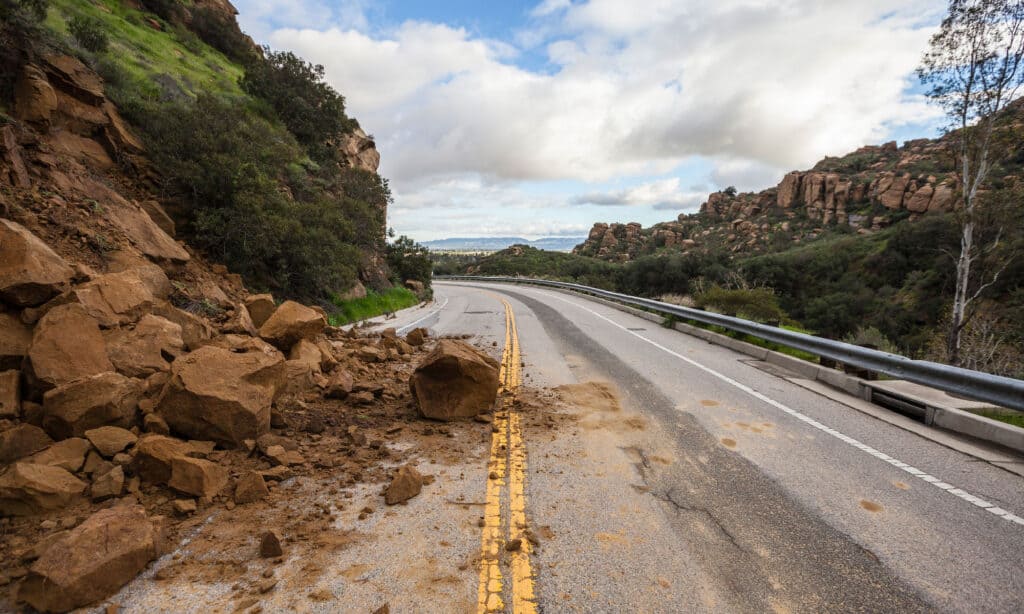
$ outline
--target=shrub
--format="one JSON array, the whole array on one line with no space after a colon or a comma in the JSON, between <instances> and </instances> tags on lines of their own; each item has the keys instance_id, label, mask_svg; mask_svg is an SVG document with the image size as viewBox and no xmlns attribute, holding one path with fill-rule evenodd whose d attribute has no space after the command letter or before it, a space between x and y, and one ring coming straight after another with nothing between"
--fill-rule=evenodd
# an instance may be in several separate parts
<instances>
[{"instance_id":1,"label":"shrub","mask_svg":"<svg viewBox=\"0 0 1024 614\"><path fill-rule=\"evenodd\" d=\"M401 284L407 280L414 280L422 282L429 288L431 282L432 262L427 248L415 242L405 235L399 237L387 247L387 263L395 282Z\"/></svg>"},{"instance_id":2,"label":"shrub","mask_svg":"<svg viewBox=\"0 0 1024 614\"><path fill-rule=\"evenodd\" d=\"M285 126L307 150L313 159L319 161L327 161L336 159L336 141L340 135L352 129L353 125L345 114L344 98L324 81L324 66L309 63L290 52L275 52L265 46L263 58L253 58L248 64L241 85L246 92L267 101Z\"/></svg>"},{"instance_id":3,"label":"shrub","mask_svg":"<svg viewBox=\"0 0 1024 614\"><path fill-rule=\"evenodd\" d=\"M696 303L700 306L718 311L725 315L744 318L766 323L778 324L788 317L779 305L776 297L773 291L767 288L739 289L729 290L715 285L695 296Z\"/></svg>"},{"instance_id":4,"label":"shrub","mask_svg":"<svg viewBox=\"0 0 1024 614\"><path fill-rule=\"evenodd\" d=\"M77 42L85 49L94 53L102 53L106 51L109 44L109 40L107 34L101 21L93 17L77 15L70 20L68 25L69 31Z\"/></svg>"},{"instance_id":5,"label":"shrub","mask_svg":"<svg viewBox=\"0 0 1024 614\"><path fill-rule=\"evenodd\" d=\"M901 354L896 345L881 332L876 327L861 327L857 331L846 336L843 341L854 345L876 349L885 352L895 354Z\"/></svg>"}]
</instances>

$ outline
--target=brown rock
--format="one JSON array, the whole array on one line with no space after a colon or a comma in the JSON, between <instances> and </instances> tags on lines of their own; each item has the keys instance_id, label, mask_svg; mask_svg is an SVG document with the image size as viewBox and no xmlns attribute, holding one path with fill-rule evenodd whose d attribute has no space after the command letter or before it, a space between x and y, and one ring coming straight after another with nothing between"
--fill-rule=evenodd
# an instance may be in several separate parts
<instances>
[{"instance_id":1,"label":"brown rock","mask_svg":"<svg viewBox=\"0 0 1024 614\"><path fill-rule=\"evenodd\" d=\"M101 275L69 292L68 298L79 302L91 316L97 320L101 327L109 328L138 321L142 315L151 311L158 299L153 290L154 286L162 286L161 280L154 280L142 270L134 269L126 271Z\"/></svg>"},{"instance_id":2,"label":"brown rock","mask_svg":"<svg viewBox=\"0 0 1024 614\"><path fill-rule=\"evenodd\" d=\"M802 173L797 172L792 172L787 174L777 188L777 203L780 208L787 209L793 206L798 199L800 193Z\"/></svg>"},{"instance_id":3,"label":"brown rock","mask_svg":"<svg viewBox=\"0 0 1024 614\"><path fill-rule=\"evenodd\" d=\"M0 370L17 369L21 368L24 358L27 354L32 340L32 329L13 314L5 313L0 313Z\"/></svg>"},{"instance_id":4,"label":"brown rock","mask_svg":"<svg viewBox=\"0 0 1024 614\"><path fill-rule=\"evenodd\" d=\"M187 457L176 457L171 460L171 477L168 483L169 487L180 492L207 499L211 499L225 488L228 482L228 473L226 469L215 463L206 460Z\"/></svg>"},{"instance_id":5,"label":"brown rock","mask_svg":"<svg viewBox=\"0 0 1024 614\"><path fill-rule=\"evenodd\" d=\"M0 433L0 464L7 464L45 449L54 442L44 431L36 426L24 423Z\"/></svg>"},{"instance_id":6,"label":"brown rock","mask_svg":"<svg viewBox=\"0 0 1024 614\"><path fill-rule=\"evenodd\" d=\"M250 471L239 479L235 489L234 500L236 504L245 504L261 500L269 495L269 491L262 475L258 472Z\"/></svg>"},{"instance_id":7,"label":"brown rock","mask_svg":"<svg viewBox=\"0 0 1024 614\"><path fill-rule=\"evenodd\" d=\"M100 501L119 496L123 493L125 478L124 469L120 466L115 466L109 471L95 479L92 485L91 492L91 497L93 501Z\"/></svg>"},{"instance_id":8,"label":"brown rock","mask_svg":"<svg viewBox=\"0 0 1024 614\"><path fill-rule=\"evenodd\" d=\"M377 363L386 361L387 356L385 351L379 348L369 346L365 346L356 351L356 357L363 362L370 363Z\"/></svg>"},{"instance_id":9,"label":"brown rock","mask_svg":"<svg viewBox=\"0 0 1024 614\"><path fill-rule=\"evenodd\" d=\"M264 450L264 454L274 465L283 466L287 466L289 463L288 453L284 447L280 445L271 445Z\"/></svg>"},{"instance_id":10,"label":"brown rock","mask_svg":"<svg viewBox=\"0 0 1024 614\"><path fill-rule=\"evenodd\" d=\"M283 551L279 537L275 531L266 531L260 535L260 542L259 553L262 558L275 558L283 555Z\"/></svg>"},{"instance_id":11,"label":"brown rock","mask_svg":"<svg viewBox=\"0 0 1024 614\"><path fill-rule=\"evenodd\" d=\"M425 328L415 328L406 335L406 342L410 345L416 347L424 345L429 334Z\"/></svg>"},{"instance_id":12,"label":"brown rock","mask_svg":"<svg viewBox=\"0 0 1024 614\"><path fill-rule=\"evenodd\" d=\"M14 99L14 115L20 120L48 127L53 112L57 109L58 103L57 96L43 71L35 65L28 64L23 67L15 86Z\"/></svg>"},{"instance_id":13,"label":"brown rock","mask_svg":"<svg viewBox=\"0 0 1024 614\"><path fill-rule=\"evenodd\" d=\"M269 430L271 403L284 383L285 367L283 357L260 351L239 353L211 346L205 346L175 361L172 366L171 377L157 404L156 411L176 432L198 439L213 440L226 445L239 446L246 439L255 439Z\"/></svg>"},{"instance_id":14,"label":"brown rock","mask_svg":"<svg viewBox=\"0 0 1024 614\"><path fill-rule=\"evenodd\" d=\"M336 368L329 376L327 387L325 389L325 396L331 398L344 399L352 392L354 384L353 377L349 371L341 368Z\"/></svg>"},{"instance_id":15,"label":"brown rock","mask_svg":"<svg viewBox=\"0 0 1024 614\"><path fill-rule=\"evenodd\" d=\"M258 328L262 326L271 316L277 307L271 294L261 294L248 297L245 301L245 305L248 310L253 323Z\"/></svg>"},{"instance_id":16,"label":"brown rock","mask_svg":"<svg viewBox=\"0 0 1024 614\"><path fill-rule=\"evenodd\" d=\"M425 285L423 282L416 280L407 280L403 283L405 287L415 293L417 296L422 297L425 293Z\"/></svg>"},{"instance_id":17,"label":"brown rock","mask_svg":"<svg viewBox=\"0 0 1024 614\"><path fill-rule=\"evenodd\" d=\"M70 438L51 445L43 451L33 455L27 459L27 462L40 465L59 467L69 472L76 473L82 469L92 445L85 438Z\"/></svg>"},{"instance_id":18,"label":"brown rock","mask_svg":"<svg viewBox=\"0 0 1024 614\"><path fill-rule=\"evenodd\" d=\"M133 472L145 480L156 483L166 483L171 479L173 458L184 457L191 452L192 448L187 442L177 439L160 435L145 435L139 439L136 445L134 458L131 465Z\"/></svg>"},{"instance_id":19,"label":"brown rock","mask_svg":"<svg viewBox=\"0 0 1024 614\"><path fill-rule=\"evenodd\" d=\"M351 393L348 397L348 401L353 404L358 405L368 405L373 403L376 399L372 392L365 391Z\"/></svg>"},{"instance_id":20,"label":"brown rock","mask_svg":"<svg viewBox=\"0 0 1024 614\"><path fill-rule=\"evenodd\" d=\"M221 327L221 331L226 334L234 334L254 336L258 335L257 327L254 324L249 311L243 304L236 304L231 315L225 324Z\"/></svg>"},{"instance_id":21,"label":"brown rock","mask_svg":"<svg viewBox=\"0 0 1024 614\"><path fill-rule=\"evenodd\" d=\"M114 507L96 512L48 550L33 564L28 575L20 587L18 597L40 611L66 611L98 601L112 594L142 571L159 553L160 534L140 505Z\"/></svg>"},{"instance_id":22,"label":"brown rock","mask_svg":"<svg viewBox=\"0 0 1024 614\"><path fill-rule=\"evenodd\" d=\"M21 410L21 389L20 385L21 375L20 371L12 370L8 371L0 372L0 419L5 418L16 418L20 416Z\"/></svg>"},{"instance_id":23,"label":"brown rock","mask_svg":"<svg viewBox=\"0 0 1024 614\"><path fill-rule=\"evenodd\" d=\"M146 378L156 372L170 370L169 360L185 352L180 326L162 317L147 314L142 317L133 329L117 329L105 333L108 355L117 371L130 377Z\"/></svg>"},{"instance_id":24,"label":"brown rock","mask_svg":"<svg viewBox=\"0 0 1024 614\"><path fill-rule=\"evenodd\" d=\"M173 238L176 233L176 226L174 221L167 213L165 209L156 200L145 200L139 203L140 206L156 225L167 234Z\"/></svg>"},{"instance_id":25,"label":"brown rock","mask_svg":"<svg viewBox=\"0 0 1024 614\"><path fill-rule=\"evenodd\" d=\"M92 444L102 456L109 458L133 445L137 442L138 438L134 433L122 428L110 426L106 426L85 431L84 435Z\"/></svg>"},{"instance_id":26,"label":"brown rock","mask_svg":"<svg viewBox=\"0 0 1024 614\"><path fill-rule=\"evenodd\" d=\"M155 413L150 413L145 415L143 422L143 427L146 432L161 435L169 435L170 431L169 427L165 420Z\"/></svg>"},{"instance_id":27,"label":"brown rock","mask_svg":"<svg viewBox=\"0 0 1024 614\"><path fill-rule=\"evenodd\" d=\"M947 181L935 186L933 195L929 203L928 212L937 211L951 211L953 207L955 192L954 186Z\"/></svg>"},{"instance_id":28,"label":"brown rock","mask_svg":"<svg viewBox=\"0 0 1024 614\"><path fill-rule=\"evenodd\" d=\"M122 198L115 198L105 203L112 213L107 217L126 234L131 241L144 255L159 263L183 264L191 260L188 252L183 248L170 236L159 227L141 207L129 203Z\"/></svg>"},{"instance_id":29,"label":"brown rock","mask_svg":"<svg viewBox=\"0 0 1024 614\"><path fill-rule=\"evenodd\" d=\"M930 185L926 184L914 192L913 195L906 199L905 206L907 210L917 213L922 213L928 210L931 199L934 193L934 188Z\"/></svg>"},{"instance_id":30,"label":"brown rock","mask_svg":"<svg viewBox=\"0 0 1024 614\"><path fill-rule=\"evenodd\" d=\"M213 336L214 332L208 323L196 316L176 308L165 301L159 303L154 307L153 314L164 318L180 326L182 339L186 350L196 350L210 340Z\"/></svg>"},{"instance_id":31,"label":"brown rock","mask_svg":"<svg viewBox=\"0 0 1024 614\"><path fill-rule=\"evenodd\" d=\"M43 428L56 439L83 436L87 430L105 426L117 426L128 428L134 425L142 383L113 372L108 372L74 380L46 393L43 400Z\"/></svg>"},{"instance_id":32,"label":"brown rock","mask_svg":"<svg viewBox=\"0 0 1024 614\"><path fill-rule=\"evenodd\" d=\"M423 476L412 466L407 465L398 469L393 478L391 483L385 492L385 502L389 505L394 505L408 500L417 495L421 492L423 483Z\"/></svg>"},{"instance_id":33,"label":"brown rock","mask_svg":"<svg viewBox=\"0 0 1024 614\"><path fill-rule=\"evenodd\" d=\"M57 307L49 311L37 324L28 354L31 380L39 390L47 390L79 378L95 375L115 370L108 357L104 341L96 320L87 314L81 305L70 304Z\"/></svg>"},{"instance_id":34,"label":"brown rock","mask_svg":"<svg viewBox=\"0 0 1024 614\"><path fill-rule=\"evenodd\" d=\"M322 369L322 354L320 348L314 343L305 339L301 339L291 349L288 357L290 361L298 361L306 364L311 371L319 373Z\"/></svg>"},{"instance_id":35,"label":"brown rock","mask_svg":"<svg viewBox=\"0 0 1024 614\"><path fill-rule=\"evenodd\" d=\"M175 513L182 516L191 514L197 512L197 502L193 499L180 499L174 501L172 505Z\"/></svg>"},{"instance_id":36,"label":"brown rock","mask_svg":"<svg viewBox=\"0 0 1024 614\"><path fill-rule=\"evenodd\" d=\"M73 269L41 240L23 226L11 220L0 218L0 299L11 304L22 307L34 306L41 304L62 291L74 275Z\"/></svg>"},{"instance_id":37,"label":"brown rock","mask_svg":"<svg viewBox=\"0 0 1024 614\"><path fill-rule=\"evenodd\" d=\"M492 358L463 342L443 338L416 369L410 380L410 388L420 410L425 417L442 420L470 418L491 408L496 400L498 385L498 363Z\"/></svg>"},{"instance_id":38,"label":"brown rock","mask_svg":"<svg viewBox=\"0 0 1024 614\"><path fill-rule=\"evenodd\" d=\"M293 301L286 301L279 306L260 328L258 335L282 350L289 348L302 339L313 339L322 332L326 326L326 320L321 314L310 308Z\"/></svg>"},{"instance_id":39,"label":"brown rock","mask_svg":"<svg viewBox=\"0 0 1024 614\"><path fill-rule=\"evenodd\" d=\"M67 471L58 467L23 463L14 463L0 477L0 515L30 515L67 506L80 496L87 486Z\"/></svg>"}]
</instances>

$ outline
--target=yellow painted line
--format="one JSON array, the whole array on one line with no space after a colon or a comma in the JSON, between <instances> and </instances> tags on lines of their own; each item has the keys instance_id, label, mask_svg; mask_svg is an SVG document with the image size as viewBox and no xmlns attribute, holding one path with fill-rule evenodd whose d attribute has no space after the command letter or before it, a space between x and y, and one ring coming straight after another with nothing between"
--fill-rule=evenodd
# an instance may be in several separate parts
<instances>
[{"instance_id":1,"label":"yellow painted line","mask_svg":"<svg viewBox=\"0 0 1024 614\"><path fill-rule=\"evenodd\" d=\"M511 553L509 565L512 579L511 592L512 612L516 614L535 614L537 610L534 589L534 576L530 559L531 545L524 535L527 527L525 489L526 453L519 413L515 404L515 394L522 381L521 358L514 312L507 300L501 299L505 309L506 334L499 375L502 406L495 414L491 450L488 466L488 476L482 535L477 609L479 614L505 611L503 577L501 567L501 555L506 543L503 530L507 525L509 540L521 539L520 550ZM503 522L502 496L506 483L509 487L509 520L506 526Z\"/></svg>"}]
</instances>

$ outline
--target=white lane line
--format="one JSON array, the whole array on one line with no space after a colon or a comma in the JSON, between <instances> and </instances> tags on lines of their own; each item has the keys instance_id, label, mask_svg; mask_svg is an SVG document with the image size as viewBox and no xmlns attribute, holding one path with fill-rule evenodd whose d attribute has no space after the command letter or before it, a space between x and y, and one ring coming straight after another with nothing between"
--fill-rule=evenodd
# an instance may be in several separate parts
<instances>
[{"instance_id":1,"label":"white lane line","mask_svg":"<svg viewBox=\"0 0 1024 614\"><path fill-rule=\"evenodd\" d=\"M912 466L881 452L874 448L825 425L810 417L766 396L727 376L701 364L631 330L584 306L551 293L544 293L544 296L550 297L588 312L596 317L685 362L800 420L815 428L832 436L919 479L1008 521L1024 526L1024 518L999 507L985 500L953 486Z\"/></svg>"},{"instance_id":2,"label":"white lane line","mask_svg":"<svg viewBox=\"0 0 1024 614\"><path fill-rule=\"evenodd\" d=\"M396 334L404 334L404 331L414 328L418 324L435 315L445 308L449 302L449 298L445 296L444 302L434 310L423 317L405 326L396 329Z\"/></svg>"}]
</instances>

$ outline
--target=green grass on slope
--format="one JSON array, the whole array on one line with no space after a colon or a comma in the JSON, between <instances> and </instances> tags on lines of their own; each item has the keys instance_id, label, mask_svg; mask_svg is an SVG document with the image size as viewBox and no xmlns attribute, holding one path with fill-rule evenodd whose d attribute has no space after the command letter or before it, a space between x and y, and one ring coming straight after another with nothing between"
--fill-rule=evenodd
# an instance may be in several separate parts
<instances>
[{"instance_id":1,"label":"green grass on slope","mask_svg":"<svg viewBox=\"0 0 1024 614\"><path fill-rule=\"evenodd\" d=\"M405 288L399 287L394 287L382 293L369 292L365 298L346 300L348 301L335 300L334 304L338 307L338 312L330 317L331 326L339 326L363 320L416 305L420 301L416 294Z\"/></svg>"},{"instance_id":2,"label":"green grass on slope","mask_svg":"<svg viewBox=\"0 0 1024 614\"><path fill-rule=\"evenodd\" d=\"M983 411L974 412L984 417L1010 424L1017 427L1024 428L1024 414L1016 413L1011 414L1006 412L981 410Z\"/></svg>"},{"instance_id":3,"label":"green grass on slope","mask_svg":"<svg viewBox=\"0 0 1024 614\"><path fill-rule=\"evenodd\" d=\"M121 0L96 0L92 2L77 0L52 0L46 23L48 28L72 41L67 24L75 16L93 17L103 24L110 41L108 50L95 56L102 63L111 63L125 79L130 80L137 91L151 100L157 100L176 89L194 96L200 92L242 95L238 82L243 73L242 68L183 28L170 25L154 15L134 10ZM163 30L156 30L149 20L159 23Z\"/></svg>"}]
</instances>

